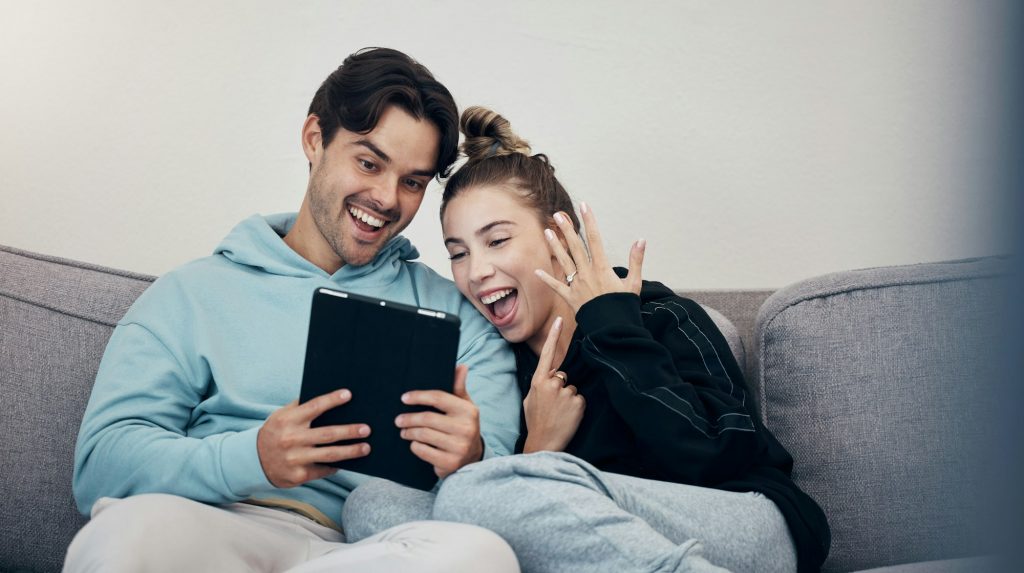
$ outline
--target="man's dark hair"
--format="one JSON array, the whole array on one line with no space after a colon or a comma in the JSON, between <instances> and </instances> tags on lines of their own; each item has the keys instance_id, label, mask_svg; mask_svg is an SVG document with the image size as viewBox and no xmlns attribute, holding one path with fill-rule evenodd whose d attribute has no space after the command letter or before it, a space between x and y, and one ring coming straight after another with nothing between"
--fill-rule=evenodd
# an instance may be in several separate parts
<instances>
[{"instance_id":1,"label":"man's dark hair","mask_svg":"<svg viewBox=\"0 0 1024 573\"><path fill-rule=\"evenodd\" d=\"M440 144L434 171L438 178L447 177L458 154L458 111L452 95L425 67L400 51L386 48L366 48L347 57L339 68L330 74L314 95L308 113L318 116L324 149L330 144L339 127L354 133L368 133L375 128L384 110L390 105L399 106L417 119L427 119L437 127L440 133Z\"/></svg>"}]
</instances>

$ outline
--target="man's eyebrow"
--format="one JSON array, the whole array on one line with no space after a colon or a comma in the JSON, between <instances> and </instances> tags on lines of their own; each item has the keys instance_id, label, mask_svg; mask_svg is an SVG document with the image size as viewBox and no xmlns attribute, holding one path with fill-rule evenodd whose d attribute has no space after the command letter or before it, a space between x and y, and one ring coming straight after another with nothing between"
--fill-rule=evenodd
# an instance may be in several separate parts
<instances>
[{"instance_id":1,"label":"man's eyebrow","mask_svg":"<svg viewBox=\"0 0 1024 573\"><path fill-rule=\"evenodd\" d=\"M391 164L392 160L386 153L370 141L364 138L365 139L360 139L355 142L356 145L360 145L366 148L376 155L387 164Z\"/></svg>"},{"instance_id":2,"label":"man's eyebrow","mask_svg":"<svg viewBox=\"0 0 1024 573\"><path fill-rule=\"evenodd\" d=\"M387 164L391 164L392 160L388 154L387 154L372 142L364 138L356 141L355 144L366 148L376 155ZM432 169L417 169L419 170L414 170L409 174L414 176L433 177L436 172Z\"/></svg>"},{"instance_id":3,"label":"man's eyebrow","mask_svg":"<svg viewBox=\"0 0 1024 573\"><path fill-rule=\"evenodd\" d=\"M511 225L515 225L515 221L503 220L499 220L490 223L477 230L474 234L478 236L485 234L494 228L494 227L506 224ZM444 241L444 245L455 244L464 244L464 240L454 237L447 237Z\"/></svg>"}]
</instances>

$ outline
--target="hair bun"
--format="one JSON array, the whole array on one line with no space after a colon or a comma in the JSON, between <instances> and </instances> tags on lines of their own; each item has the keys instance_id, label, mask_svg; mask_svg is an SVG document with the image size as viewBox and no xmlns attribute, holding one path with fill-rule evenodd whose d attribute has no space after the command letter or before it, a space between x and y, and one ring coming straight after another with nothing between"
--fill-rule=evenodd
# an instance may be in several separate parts
<instances>
[{"instance_id":1,"label":"hair bun","mask_svg":"<svg viewBox=\"0 0 1024 573\"><path fill-rule=\"evenodd\" d=\"M510 124L503 116L489 109L479 106L473 106L466 109L461 115L460 128L465 137L463 151L470 162L485 159L492 156L508 155L518 153L529 156L532 151L527 141L521 138L512 131Z\"/></svg>"}]
</instances>

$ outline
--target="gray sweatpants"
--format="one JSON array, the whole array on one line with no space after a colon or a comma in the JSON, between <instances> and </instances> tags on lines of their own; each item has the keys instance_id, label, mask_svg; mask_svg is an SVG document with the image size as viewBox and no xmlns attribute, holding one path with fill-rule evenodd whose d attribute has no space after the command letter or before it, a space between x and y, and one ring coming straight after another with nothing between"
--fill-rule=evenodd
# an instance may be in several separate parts
<instances>
[{"instance_id":1,"label":"gray sweatpants","mask_svg":"<svg viewBox=\"0 0 1024 573\"><path fill-rule=\"evenodd\" d=\"M542 453L494 458L466 467L445 480L436 496L382 480L373 480L356 489L346 501L344 520L351 541L401 523L429 518L479 525L500 534L513 548L524 572L722 572L795 572L796 564L795 550L785 521L777 507L760 493L735 493L601 472L586 462L565 453Z\"/></svg>"}]
</instances>

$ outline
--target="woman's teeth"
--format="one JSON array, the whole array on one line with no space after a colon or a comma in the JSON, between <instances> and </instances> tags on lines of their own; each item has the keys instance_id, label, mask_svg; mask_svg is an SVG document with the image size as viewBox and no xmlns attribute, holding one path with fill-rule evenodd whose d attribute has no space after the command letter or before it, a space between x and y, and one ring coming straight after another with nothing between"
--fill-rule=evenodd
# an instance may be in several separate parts
<instances>
[{"instance_id":1,"label":"woman's teeth","mask_svg":"<svg viewBox=\"0 0 1024 573\"><path fill-rule=\"evenodd\" d=\"M497 301L512 293L516 289L504 289L506 290L499 291L483 297L480 299L483 304L488 305L492 304Z\"/></svg>"},{"instance_id":2,"label":"woman's teeth","mask_svg":"<svg viewBox=\"0 0 1024 573\"><path fill-rule=\"evenodd\" d=\"M369 225L379 228L383 226L387 222L383 220L372 216L364 211L353 206L349 206L349 211L354 217Z\"/></svg>"}]
</instances>

